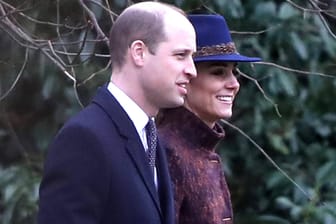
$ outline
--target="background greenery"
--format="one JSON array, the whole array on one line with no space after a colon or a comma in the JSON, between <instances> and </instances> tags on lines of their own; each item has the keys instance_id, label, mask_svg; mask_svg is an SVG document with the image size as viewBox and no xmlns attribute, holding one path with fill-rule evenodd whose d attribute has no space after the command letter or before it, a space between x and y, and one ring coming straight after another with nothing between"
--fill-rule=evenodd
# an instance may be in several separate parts
<instances>
[{"instance_id":1,"label":"background greenery","mask_svg":"<svg viewBox=\"0 0 336 224\"><path fill-rule=\"evenodd\" d=\"M263 62L250 65L240 65L240 69L251 78L240 77L241 89L234 108L234 117L229 121L238 128L226 126L227 138L218 147L225 163L224 167L231 191L235 214L236 224L332 224L336 223L336 106L334 102L336 95L336 42L332 32L335 28L335 19L332 14L335 9L335 1L231 0L214 0L210 1L190 0L166 0L189 11L201 8L224 15L232 31L232 36L241 54L263 57ZM68 118L88 103L96 88L109 80L109 68L91 77L92 73L99 71L108 64L108 58L94 54L109 54L105 42L87 42L83 45L75 41L94 39L97 35L92 21L78 0L1 0L0 11L6 9L7 14L0 16L0 91L0 224L31 224L36 222L38 192L43 166L43 161L49 143L57 131ZM69 58L62 56L68 63L63 67L75 77L75 83L51 60L43 50L47 45L47 40L53 41L55 49L62 49L56 45L64 42L73 43L67 50L89 52L91 55L79 55ZM112 22L108 14L99 5L88 2L103 32L107 35ZM11 19L24 31L45 45L32 45L13 34L6 22L7 18ZM119 0L110 1L108 6L117 14L131 1ZM260 147L300 186L296 186L265 157ZM45 21L79 27L75 29L36 22L21 16L21 12L40 21ZM326 13L312 10L314 5L331 10ZM107 1L95 1L106 6ZM11 10L6 3L17 8ZM257 146L247 136L254 140Z\"/></svg>"}]
</instances>

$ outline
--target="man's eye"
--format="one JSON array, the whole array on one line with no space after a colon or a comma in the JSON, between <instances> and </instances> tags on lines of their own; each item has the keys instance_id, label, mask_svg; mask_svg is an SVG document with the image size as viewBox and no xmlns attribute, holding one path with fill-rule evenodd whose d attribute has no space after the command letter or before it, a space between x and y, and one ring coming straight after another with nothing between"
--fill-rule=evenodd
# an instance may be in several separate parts
<instances>
[{"instance_id":1,"label":"man's eye","mask_svg":"<svg viewBox=\"0 0 336 224\"><path fill-rule=\"evenodd\" d=\"M180 59L184 59L187 55L187 53L183 52L179 53L177 53L176 56Z\"/></svg>"}]
</instances>

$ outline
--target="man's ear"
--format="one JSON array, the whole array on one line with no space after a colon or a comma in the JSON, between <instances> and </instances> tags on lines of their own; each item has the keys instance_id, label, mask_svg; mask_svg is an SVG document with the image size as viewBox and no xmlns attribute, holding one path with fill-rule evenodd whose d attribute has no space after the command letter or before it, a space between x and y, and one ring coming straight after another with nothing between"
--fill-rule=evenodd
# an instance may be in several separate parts
<instances>
[{"instance_id":1,"label":"man's ear","mask_svg":"<svg viewBox=\"0 0 336 224\"><path fill-rule=\"evenodd\" d=\"M143 41L139 40L135 40L137 41L133 41L130 47L130 49L131 57L136 66L143 66L144 62L144 59L147 53L147 48Z\"/></svg>"}]
</instances>

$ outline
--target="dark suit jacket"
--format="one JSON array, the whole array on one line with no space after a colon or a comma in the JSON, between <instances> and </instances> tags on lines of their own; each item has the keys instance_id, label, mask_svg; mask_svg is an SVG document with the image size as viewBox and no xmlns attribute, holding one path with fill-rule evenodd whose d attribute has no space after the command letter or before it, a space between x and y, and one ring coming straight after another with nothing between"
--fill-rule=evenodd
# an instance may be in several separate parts
<instances>
[{"instance_id":1,"label":"dark suit jacket","mask_svg":"<svg viewBox=\"0 0 336 224\"><path fill-rule=\"evenodd\" d=\"M98 92L92 103L65 124L56 137L49 150L45 165L44 175L41 183L38 219L38 224L170 224L174 222L173 199L165 154L159 144L157 151L158 191L156 190L145 152L135 127L125 112L106 87L102 87Z\"/></svg>"}]
</instances>

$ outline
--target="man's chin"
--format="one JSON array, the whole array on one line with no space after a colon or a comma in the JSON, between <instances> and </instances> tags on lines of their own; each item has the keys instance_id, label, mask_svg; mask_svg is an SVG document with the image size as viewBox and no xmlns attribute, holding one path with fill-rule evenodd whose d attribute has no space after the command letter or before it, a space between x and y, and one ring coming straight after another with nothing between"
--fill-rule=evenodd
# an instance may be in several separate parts
<instances>
[{"instance_id":1,"label":"man's chin","mask_svg":"<svg viewBox=\"0 0 336 224\"><path fill-rule=\"evenodd\" d=\"M165 106L165 108L172 108L179 107L184 105L185 97L179 97L181 98L176 98L175 100L170 102L170 103Z\"/></svg>"}]
</instances>

